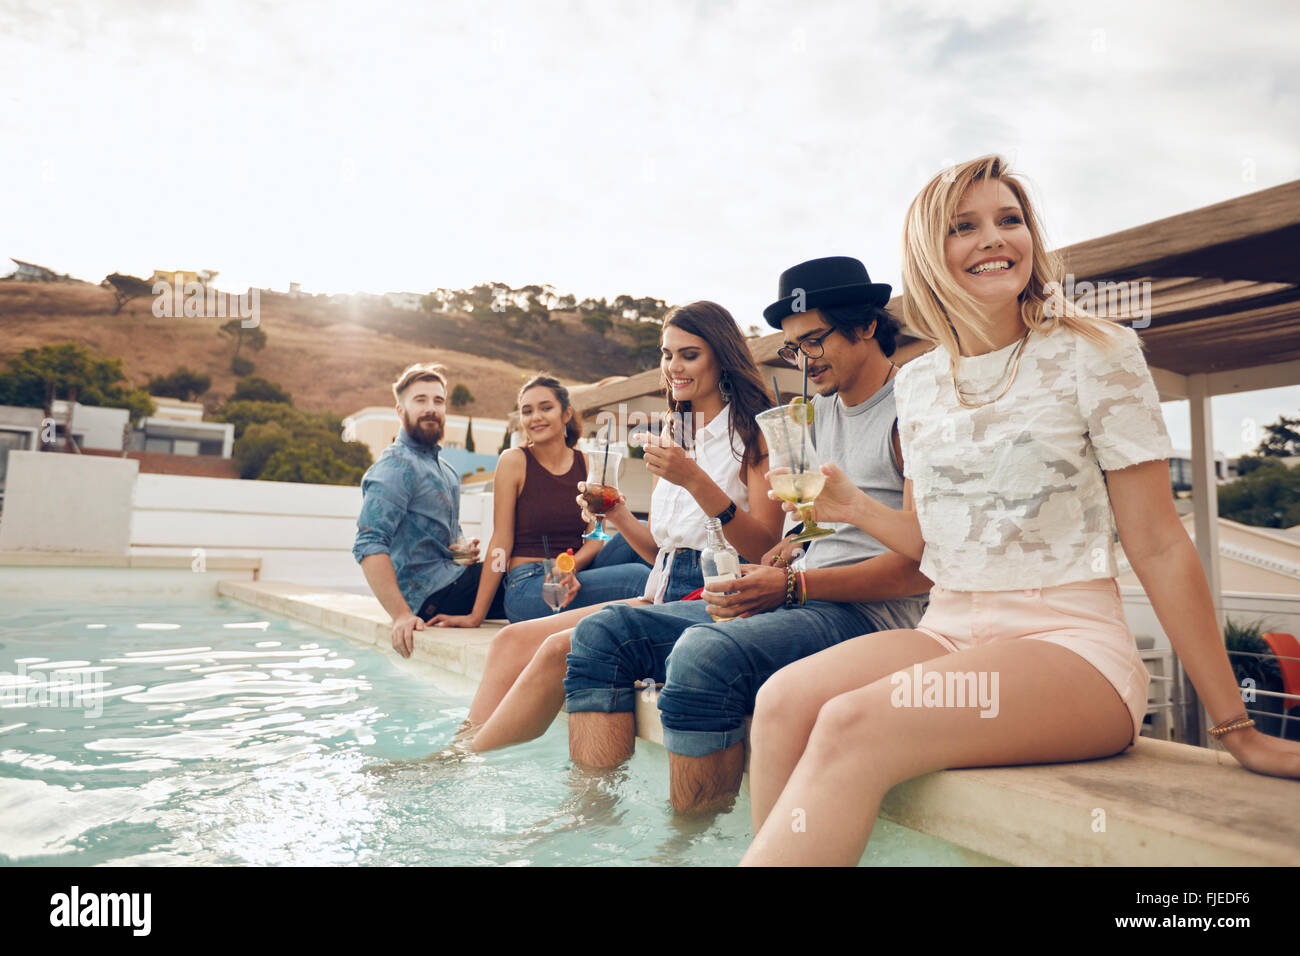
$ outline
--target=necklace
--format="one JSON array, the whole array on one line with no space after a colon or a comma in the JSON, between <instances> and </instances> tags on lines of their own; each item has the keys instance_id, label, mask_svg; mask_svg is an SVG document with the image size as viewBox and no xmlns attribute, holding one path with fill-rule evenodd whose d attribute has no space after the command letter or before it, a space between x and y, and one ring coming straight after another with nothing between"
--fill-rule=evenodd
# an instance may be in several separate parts
<instances>
[{"instance_id":1,"label":"necklace","mask_svg":"<svg viewBox=\"0 0 1300 956\"><path fill-rule=\"evenodd\" d=\"M950 369L955 395L959 404L966 408L978 408L991 404L1001 398L1010 388L1016 377L1021 358L1031 330L1027 330L1003 370L1005 376L1007 367L1011 369L1009 377L998 393L992 398L985 401L972 403L966 400L961 393L961 388L956 379L956 358L950 358Z\"/></svg>"},{"instance_id":2,"label":"necklace","mask_svg":"<svg viewBox=\"0 0 1300 956\"><path fill-rule=\"evenodd\" d=\"M886 373L886 375L877 391L885 385L889 380L892 374L896 371L897 367L891 360L890 363L890 368Z\"/></svg>"}]
</instances>

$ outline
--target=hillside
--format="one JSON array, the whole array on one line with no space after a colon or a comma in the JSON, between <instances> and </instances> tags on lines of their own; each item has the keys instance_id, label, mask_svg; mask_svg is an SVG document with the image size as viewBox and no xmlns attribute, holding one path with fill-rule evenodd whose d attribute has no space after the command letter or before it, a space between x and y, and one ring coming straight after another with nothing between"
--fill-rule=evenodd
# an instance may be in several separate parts
<instances>
[{"instance_id":1,"label":"hillside","mask_svg":"<svg viewBox=\"0 0 1300 956\"><path fill-rule=\"evenodd\" d=\"M404 366L417 361L437 361L448 367L452 384L465 383L476 400L467 410L476 416L503 417L513 408L516 391L526 376L544 369L569 384L587 383L610 375L637 372L626 357L623 338L600 338L576 322L557 322L542 332L539 341L516 341L488 321L457 314L432 314L394 309L382 300L362 305L333 305L324 300L263 293L260 304L261 327L268 339L262 352L240 351L257 364L254 374L282 384L299 408L345 415L367 405L391 405L390 383ZM155 318L150 297L132 300L115 316L113 295L105 288L76 282L32 283L0 280L0 359L26 348L70 340L84 343L105 356L120 357L130 381L141 386L151 377L185 366L212 376L212 391L203 399L211 408L233 392L236 377L229 368L234 343L217 331L226 318Z\"/></svg>"}]
</instances>

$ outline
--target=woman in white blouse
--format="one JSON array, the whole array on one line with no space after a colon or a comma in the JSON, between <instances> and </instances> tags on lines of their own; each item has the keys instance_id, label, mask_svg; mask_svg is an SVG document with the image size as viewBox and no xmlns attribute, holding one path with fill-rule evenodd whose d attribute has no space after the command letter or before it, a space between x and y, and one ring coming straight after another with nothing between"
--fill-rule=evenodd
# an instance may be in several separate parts
<instances>
[{"instance_id":1,"label":"woman in white blouse","mask_svg":"<svg viewBox=\"0 0 1300 956\"><path fill-rule=\"evenodd\" d=\"M707 517L723 517L725 537L743 557L758 562L779 542L783 516L780 506L767 497L767 453L753 416L771 406L771 399L733 316L719 304L703 301L672 309L663 322L661 369L674 434L646 442L645 467L655 478L648 528L633 516L623 500L604 517L653 568L643 597L627 603L661 603L678 600L702 586L698 553L704 546ZM485 670L465 725L457 735L457 746L484 751L532 739L545 732L563 705L565 672L572 628L583 618L606 605L599 604L505 627L494 636Z\"/></svg>"},{"instance_id":2,"label":"woman in white blouse","mask_svg":"<svg viewBox=\"0 0 1300 956\"><path fill-rule=\"evenodd\" d=\"M1047 250L1025 189L998 157L984 157L945 171L924 188L909 208L904 233L904 322L938 347L903 366L895 381L906 484L903 511L892 511L860 493L832 465L815 509L817 520L852 522L895 551L921 561L921 571L935 581L929 608L916 629L887 631L859 637L782 669L760 691L751 732L751 794L755 837L743 864L856 864L865 849L882 797L897 782L944 768L1084 760L1115 754L1135 742L1145 713L1148 677L1126 624L1117 587L1112 528L1117 526L1122 546L1215 726L1211 731L1244 767L1267 775L1300 777L1300 745L1251 730L1219 632L1201 564L1173 508L1167 462L1171 450L1152 381L1134 331L1084 313L1059 297L1061 266Z\"/></svg>"}]
</instances>

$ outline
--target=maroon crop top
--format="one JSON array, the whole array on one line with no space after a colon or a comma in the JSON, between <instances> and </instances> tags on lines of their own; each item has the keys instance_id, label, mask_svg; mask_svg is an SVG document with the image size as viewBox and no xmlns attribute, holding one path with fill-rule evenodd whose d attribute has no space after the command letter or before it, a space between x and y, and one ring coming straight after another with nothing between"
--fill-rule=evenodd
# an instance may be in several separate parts
<instances>
[{"instance_id":1,"label":"maroon crop top","mask_svg":"<svg viewBox=\"0 0 1300 956\"><path fill-rule=\"evenodd\" d=\"M582 534L587 530L576 499L578 495L577 483L587 480L586 463L583 454L574 450L573 466L563 476L556 476L540 464L527 446L522 446L526 461L525 483L516 501L512 557L545 557L542 536L546 535L551 557L570 548L576 552L583 545Z\"/></svg>"}]
</instances>

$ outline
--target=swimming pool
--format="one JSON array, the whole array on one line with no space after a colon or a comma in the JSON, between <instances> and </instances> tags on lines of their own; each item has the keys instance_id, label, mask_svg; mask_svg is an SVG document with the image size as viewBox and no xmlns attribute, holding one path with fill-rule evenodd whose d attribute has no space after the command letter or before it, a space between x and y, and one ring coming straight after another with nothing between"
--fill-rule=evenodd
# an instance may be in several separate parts
<instances>
[{"instance_id":1,"label":"swimming pool","mask_svg":"<svg viewBox=\"0 0 1300 956\"><path fill-rule=\"evenodd\" d=\"M468 710L469 697L442 689L434 673L299 622L271 617L229 598L174 603L135 603L110 606L7 600L0 616L0 862L9 865L734 865L750 842L748 795L743 791L733 811L702 823L680 820L668 807L666 753L642 742L625 768L603 775L585 774L570 765L563 721L529 745L442 763L418 761L447 743ZM863 862L869 865L965 865L966 854L949 844L880 820Z\"/></svg>"}]
</instances>

